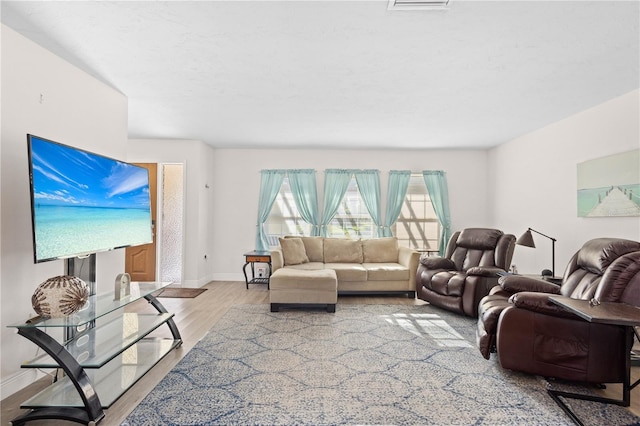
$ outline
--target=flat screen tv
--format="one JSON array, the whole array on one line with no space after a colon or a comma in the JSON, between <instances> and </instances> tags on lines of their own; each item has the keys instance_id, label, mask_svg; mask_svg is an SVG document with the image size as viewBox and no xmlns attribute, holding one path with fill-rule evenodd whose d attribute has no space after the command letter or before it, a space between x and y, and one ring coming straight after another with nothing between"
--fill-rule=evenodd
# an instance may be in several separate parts
<instances>
[{"instance_id":1,"label":"flat screen tv","mask_svg":"<svg viewBox=\"0 0 640 426\"><path fill-rule=\"evenodd\" d=\"M98 252L145 244L152 242L152 229L148 171L144 168L32 135L27 135L29 165L34 258L36 263L58 259L84 256Z\"/></svg>"}]
</instances>

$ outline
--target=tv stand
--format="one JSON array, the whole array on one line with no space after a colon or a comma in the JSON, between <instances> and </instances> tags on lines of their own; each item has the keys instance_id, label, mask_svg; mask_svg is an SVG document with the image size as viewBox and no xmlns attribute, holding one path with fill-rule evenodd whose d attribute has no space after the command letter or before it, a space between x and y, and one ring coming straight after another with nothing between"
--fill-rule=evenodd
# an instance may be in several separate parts
<instances>
[{"instance_id":1,"label":"tv stand","mask_svg":"<svg viewBox=\"0 0 640 426\"><path fill-rule=\"evenodd\" d=\"M86 308L66 318L48 319L11 325L17 332L43 349L46 353L22 364L22 368L62 368L66 375L21 405L29 411L11 421L11 425L21 425L33 420L52 419L61 419L94 426L104 418L104 411L166 355L171 351L182 344L181 336L173 320L173 314L169 313L153 294L171 283L131 283L131 295L119 300L114 300L113 294L91 296ZM123 312L125 306L144 298L159 312L156 314L142 314ZM43 330L52 328L77 330L72 339L61 343ZM149 337L150 333L163 325L168 325L172 338Z\"/></svg>"}]
</instances>

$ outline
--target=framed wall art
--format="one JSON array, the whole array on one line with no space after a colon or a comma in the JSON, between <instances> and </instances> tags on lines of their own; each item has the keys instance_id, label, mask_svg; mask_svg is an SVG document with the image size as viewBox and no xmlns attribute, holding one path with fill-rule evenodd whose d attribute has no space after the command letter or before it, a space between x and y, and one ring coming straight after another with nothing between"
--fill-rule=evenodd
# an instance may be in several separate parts
<instances>
[{"instance_id":1,"label":"framed wall art","mask_svg":"<svg viewBox=\"0 0 640 426\"><path fill-rule=\"evenodd\" d=\"M607 217L640 216L640 149L586 161L577 165L577 212L579 217Z\"/></svg>"}]
</instances>

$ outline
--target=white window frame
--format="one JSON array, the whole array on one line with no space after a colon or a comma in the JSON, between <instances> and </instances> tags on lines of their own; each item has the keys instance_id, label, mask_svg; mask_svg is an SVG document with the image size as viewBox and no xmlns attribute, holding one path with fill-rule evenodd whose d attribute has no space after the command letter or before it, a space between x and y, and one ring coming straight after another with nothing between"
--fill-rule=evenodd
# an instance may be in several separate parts
<instances>
[{"instance_id":1,"label":"white window frame","mask_svg":"<svg viewBox=\"0 0 640 426\"><path fill-rule=\"evenodd\" d=\"M355 177L352 176L351 181L336 213L327 227L327 237L358 239L374 238L375 234L375 225L360 193Z\"/></svg>"},{"instance_id":2,"label":"white window frame","mask_svg":"<svg viewBox=\"0 0 640 426\"><path fill-rule=\"evenodd\" d=\"M288 177L285 177L282 184L273 206L265 223L266 232L270 247L276 247L279 245L278 238L287 235L292 235L309 236L311 233L312 225L303 220L296 206L289 183Z\"/></svg>"},{"instance_id":3,"label":"white window frame","mask_svg":"<svg viewBox=\"0 0 640 426\"><path fill-rule=\"evenodd\" d=\"M411 175L409 184L398 221L392 227L392 232L398 239L399 245L409 247L419 251L430 252L434 252L438 250L439 237L441 230L441 225L436 215L422 174L415 173ZM398 235L398 227L402 227L403 231Z\"/></svg>"}]
</instances>

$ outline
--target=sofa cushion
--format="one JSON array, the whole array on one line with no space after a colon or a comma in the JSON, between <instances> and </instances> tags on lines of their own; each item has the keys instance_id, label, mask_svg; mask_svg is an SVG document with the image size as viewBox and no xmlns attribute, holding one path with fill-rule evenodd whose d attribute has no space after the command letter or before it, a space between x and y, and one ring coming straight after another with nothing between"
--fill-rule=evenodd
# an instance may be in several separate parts
<instances>
[{"instance_id":1,"label":"sofa cushion","mask_svg":"<svg viewBox=\"0 0 640 426\"><path fill-rule=\"evenodd\" d=\"M496 229L474 228L467 228L460 233L456 243L457 246L469 249L484 250L494 250L498 241L503 234L503 232Z\"/></svg>"},{"instance_id":2,"label":"sofa cushion","mask_svg":"<svg viewBox=\"0 0 640 426\"><path fill-rule=\"evenodd\" d=\"M410 279L410 273L408 268L397 263L364 263L363 266L367 272L367 280L372 281L405 281Z\"/></svg>"},{"instance_id":3,"label":"sofa cushion","mask_svg":"<svg viewBox=\"0 0 640 426\"><path fill-rule=\"evenodd\" d=\"M577 263L580 267L598 275L602 275L612 262L616 260L623 255L631 252L640 250L639 243L634 241L614 238L598 238L587 241L578 252Z\"/></svg>"},{"instance_id":4,"label":"sofa cushion","mask_svg":"<svg viewBox=\"0 0 640 426\"><path fill-rule=\"evenodd\" d=\"M286 268L283 269L302 270L318 270L325 269L325 264L321 262L310 262L306 263L294 265L290 265L284 267Z\"/></svg>"},{"instance_id":5,"label":"sofa cushion","mask_svg":"<svg viewBox=\"0 0 640 426\"><path fill-rule=\"evenodd\" d=\"M398 262L398 245L397 238L393 237L389 238L383 238L367 239L361 240L363 253L363 259L364 263L379 263Z\"/></svg>"},{"instance_id":6,"label":"sofa cushion","mask_svg":"<svg viewBox=\"0 0 640 426\"><path fill-rule=\"evenodd\" d=\"M452 270L456 270L456 264L452 260L448 258L438 257L431 257L422 255L419 260L420 263L430 270L441 269Z\"/></svg>"},{"instance_id":7,"label":"sofa cushion","mask_svg":"<svg viewBox=\"0 0 640 426\"><path fill-rule=\"evenodd\" d=\"M355 240L335 238L324 238L324 263L363 263L362 245L360 240Z\"/></svg>"},{"instance_id":8,"label":"sofa cushion","mask_svg":"<svg viewBox=\"0 0 640 426\"><path fill-rule=\"evenodd\" d=\"M301 238L305 248L305 250L310 262L323 262L324 260L323 245L324 237L314 236L304 236L288 235L283 238Z\"/></svg>"},{"instance_id":9,"label":"sofa cushion","mask_svg":"<svg viewBox=\"0 0 640 426\"><path fill-rule=\"evenodd\" d=\"M305 263L309 262L304 245L301 238L279 238L280 245L282 249L284 262L284 266L292 265L296 265Z\"/></svg>"},{"instance_id":10,"label":"sofa cushion","mask_svg":"<svg viewBox=\"0 0 640 426\"><path fill-rule=\"evenodd\" d=\"M302 237L302 240L305 247L306 253L308 257L310 262L324 262L324 253L323 249L324 245L323 243L324 239L323 237Z\"/></svg>"},{"instance_id":11,"label":"sofa cushion","mask_svg":"<svg viewBox=\"0 0 640 426\"><path fill-rule=\"evenodd\" d=\"M427 283L429 289L438 294L448 296L461 297L463 294L466 274L453 271L443 271L434 275L429 283Z\"/></svg>"},{"instance_id":12,"label":"sofa cushion","mask_svg":"<svg viewBox=\"0 0 640 426\"><path fill-rule=\"evenodd\" d=\"M338 281L346 282L349 281L367 281L367 272L363 265L359 263L328 263L324 265L326 269L331 269L335 271L337 276Z\"/></svg>"},{"instance_id":13,"label":"sofa cushion","mask_svg":"<svg viewBox=\"0 0 640 426\"><path fill-rule=\"evenodd\" d=\"M323 290L327 289L336 291L337 286L336 275L334 271L329 269L313 270L296 270L289 268L281 268L272 274L270 284L271 290L290 289Z\"/></svg>"}]
</instances>

